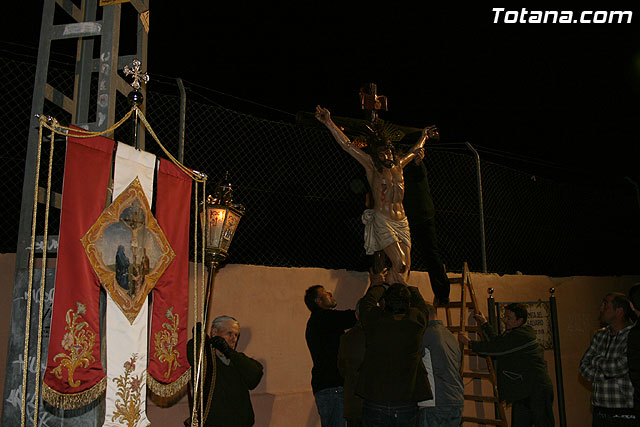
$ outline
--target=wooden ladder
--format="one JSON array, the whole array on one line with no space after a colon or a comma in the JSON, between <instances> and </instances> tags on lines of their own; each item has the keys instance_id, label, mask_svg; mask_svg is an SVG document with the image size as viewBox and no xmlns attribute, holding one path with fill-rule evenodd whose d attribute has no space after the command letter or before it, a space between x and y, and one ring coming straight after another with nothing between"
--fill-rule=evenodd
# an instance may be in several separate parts
<instances>
[{"instance_id":1,"label":"wooden ladder","mask_svg":"<svg viewBox=\"0 0 640 427\"><path fill-rule=\"evenodd\" d=\"M508 427L504 405L498 398L496 375L492 360L486 357L487 371L465 369L465 361L471 356L477 356L475 353L463 348L463 358L461 368L461 373L464 380L468 378L475 380L479 380L483 382L488 381L492 391L492 395L486 395L464 394L465 401L480 402L494 403L496 418L484 418L463 416L461 425L465 423L470 423ZM482 329L480 326L471 326L467 325L468 309L476 311L478 306L467 262L464 262L462 275L458 278L450 278L451 285L460 285L460 301L451 301L447 307L445 307L447 326L452 333L465 333L469 331L475 332L481 335ZM452 313L456 308L460 314L459 325L453 325L452 320ZM484 389L481 384L481 389Z\"/></svg>"}]
</instances>

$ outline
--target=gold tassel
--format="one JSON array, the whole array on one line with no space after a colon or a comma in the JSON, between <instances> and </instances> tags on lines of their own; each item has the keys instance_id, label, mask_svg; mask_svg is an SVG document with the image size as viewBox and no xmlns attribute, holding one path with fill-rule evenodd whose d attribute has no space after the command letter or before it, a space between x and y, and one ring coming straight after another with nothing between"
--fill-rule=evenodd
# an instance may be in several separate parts
<instances>
[{"instance_id":1,"label":"gold tassel","mask_svg":"<svg viewBox=\"0 0 640 427\"><path fill-rule=\"evenodd\" d=\"M42 398L47 402L53 406L65 410L70 410L80 408L91 403L103 395L104 395L106 388L106 377L103 377L96 385L82 392L76 393L61 393L54 390L45 383L42 383Z\"/></svg>"},{"instance_id":2,"label":"gold tassel","mask_svg":"<svg viewBox=\"0 0 640 427\"><path fill-rule=\"evenodd\" d=\"M159 382L149 374L147 374L147 386L154 394L163 398L168 398L173 397L183 391L188 383L191 375L191 368L190 368L176 380L170 383L166 384Z\"/></svg>"}]
</instances>

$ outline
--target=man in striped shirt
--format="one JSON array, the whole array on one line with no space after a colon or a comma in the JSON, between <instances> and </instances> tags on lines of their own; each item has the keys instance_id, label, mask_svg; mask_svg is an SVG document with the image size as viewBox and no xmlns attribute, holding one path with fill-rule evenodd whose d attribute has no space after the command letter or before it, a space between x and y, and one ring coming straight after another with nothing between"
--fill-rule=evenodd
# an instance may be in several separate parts
<instances>
[{"instance_id":1,"label":"man in striped shirt","mask_svg":"<svg viewBox=\"0 0 640 427\"><path fill-rule=\"evenodd\" d=\"M638 426L638 421L633 410L633 396L634 390L630 379L627 355L627 340L635 318L635 314L632 310L629 301L623 293L608 293L602 301L600 308L600 321L608 326L597 331L589 347L583 356L580 363L580 374L586 379L592 383L592 395L591 400L593 407L592 425L596 427L605 426Z\"/></svg>"}]
</instances>

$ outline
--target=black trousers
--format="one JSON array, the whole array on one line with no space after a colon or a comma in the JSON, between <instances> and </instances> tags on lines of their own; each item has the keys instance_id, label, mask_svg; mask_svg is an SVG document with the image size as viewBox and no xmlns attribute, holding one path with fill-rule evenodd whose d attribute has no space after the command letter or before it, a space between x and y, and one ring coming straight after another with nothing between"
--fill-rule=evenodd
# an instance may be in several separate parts
<instances>
[{"instance_id":1,"label":"black trousers","mask_svg":"<svg viewBox=\"0 0 640 427\"><path fill-rule=\"evenodd\" d=\"M554 427L555 423L553 413L553 390L533 390L533 393L527 398L513 402L512 407L512 427Z\"/></svg>"},{"instance_id":2,"label":"black trousers","mask_svg":"<svg viewBox=\"0 0 640 427\"><path fill-rule=\"evenodd\" d=\"M433 218L426 221L418 223L410 222L410 229L412 240L412 251L411 258L413 264L417 257L417 253L422 254L419 258L423 261L428 272L433 292L436 297L441 300L449 297L450 289L450 283L445 271L438 245L435 227L435 219Z\"/></svg>"}]
</instances>

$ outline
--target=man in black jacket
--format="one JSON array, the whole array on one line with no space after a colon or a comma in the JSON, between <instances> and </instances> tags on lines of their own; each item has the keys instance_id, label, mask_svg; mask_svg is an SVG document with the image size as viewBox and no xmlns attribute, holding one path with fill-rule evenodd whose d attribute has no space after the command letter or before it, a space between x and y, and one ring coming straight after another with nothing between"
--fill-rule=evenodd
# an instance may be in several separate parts
<instances>
[{"instance_id":1,"label":"man in black jacket","mask_svg":"<svg viewBox=\"0 0 640 427\"><path fill-rule=\"evenodd\" d=\"M412 245L411 259L417 259L416 250L422 255L422 259L429 275L432 290L434 294L434 306L445 306L449 303L450 281L445 271L439 247L436 231L435 209L430 190L427 170L423 160L425 155L424 147L416 152L416 158L404 168L405 186L405 191L403 203L411 231ZM398 144L398 152L403 153L410 148L407 144ZM411 139L407 135L406 139Z\"/></svg>"},{"instance_id":2,"label":"man in black jacket","mask_svg":"<svg viewBox=\"0 0 640 427\"><path fill-rule=\"evenodd\" d=\"M263 374L263 366L257 361L235 350L240 331L238 321L231 316L220 316L212 321L211 337L205 337L205 345L200 374L204 379L202 399L194 389L195 398L193 403L198 409L196 418L200 418L200 404L202 400L203 415L204 422L200 426L223 427L249 427L254 425L254 414L250 398L249 391L258 386ZM190 339L187 344L187 356L192 368L192 385L193 375L197 375L198 367L193 364L194 340ZM197 324L195 329L197 338L201 325Z\"/></svg>"},{"instance_id":3,"label":"man in black jacket","mask_svg":"<svg viewBox=\"0 0 640 427\"><path fill-rule=\"evenodd\" d=\"M345 422L343 405L344 393L343 387L344 381L338 369L337 361L340 338L346 330L354 326L356 319L354 310L335 310L337 303L332 294L319 285L315 285L306 290L304 301L311 314L307 323L305 337L313 361L312 378L311 382L316 404L321 421L323 427L344 426Z\"/></svg>"},{"instance_id":4,"label":"man in black jacket","mask_svg":"<svg viewBox=\"0 0 640 427\"><path fill-rule=\"evenodd\" d=\"M470 345L471 349L482 356L491 356L496 362L496 371L498 386L498 392L500 400L512 404L512 427L554 427L553 404L553 387L548 371L542 348L536 339L536 334L534 329L526 323L528 315L525 305L513 303L506 306L504 315L505 333L498 335L482 314L478 312L475 317L482 328L487 340L483 341L470 341L466 335L461 334L457 336L461 343Z\"/></svg>"},{"instance_id":5,"label":"man in black jacket","mask_svg":"<svg viewBox=\"0 0 640 427\"><path fill-rule=\"evenodd\" d=\"M360 302L360 318L365 334L366 345L365 354L358 378L357 394L363 398L363 425L379 425L401 427L410 427L416 424L418 411L417 402L433 398L427 372L422 362L422 338L428 322L427 306L418 289L398 282L390 286L384 285L371 286Z\"/></svg>"}]
</instances>

